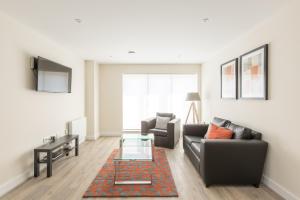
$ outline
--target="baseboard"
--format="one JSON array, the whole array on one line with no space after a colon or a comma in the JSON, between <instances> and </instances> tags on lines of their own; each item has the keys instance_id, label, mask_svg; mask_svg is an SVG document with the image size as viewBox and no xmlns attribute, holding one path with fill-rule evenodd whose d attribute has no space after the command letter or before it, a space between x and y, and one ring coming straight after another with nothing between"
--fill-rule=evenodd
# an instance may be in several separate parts
<instances>
[{"instance_id":1,"label":"baseboard","mask_svg":"<svg viewBox=\"0 0 300 200\"><path fill-rule=\"evenodd\" d=\"M96 137L94 136L86 136L85 139L88 140L96 140Z\"/></svg>"},{"instance_id":2,"label":"baseboard","mask_svg":"<svg viewBox=\"0 0 300 200\"><path fill-rule=\"evenodd\" d=\"M122 132L120 131L110 131L106 132L100 132L100 136L113 137L121 136L122 134Z\"/></svg>"},{"instance_id":3,"label":"baseboard","mask_svg":"<svg viewBox=\"0 0 300 200\"><path fill-rule=\"evenodd\" d=\"M100 132L97 132L95 135L95 136L97 140L100 136Z\"/></svg>"},{"instance_id":4,"label":"baseboard","mask_svg":"<svg viewBox=\"0 0 300 200\"><path fill-rule=\"evenodd\" d=\"M29 168L31 169L28 169L22 173L18 175L4 183L0 185L0 197L4 196L6 194L18 186L26 181L30 178L33 177L33 167ZM44 170L47 167L45 166L40 166L40 171ZM86 140L84 139L80 140L79 139L79 144L83 143Z\"/></svg>"},{"instance_id":5,"label":"baseboard","mask_svg":"<svg viewBox=\"0 0 300 200\"><path fill-rule=\"evenodd\" d=\"M79 145L87 140L86 139L85 137L81 137L83 138L79 139Z\"/></svg>"},{"instance_id":6,"label":"baseboard","mask_svg":"<svg viewBox=\"0 0 300 200\"><path fill-rule=\"evenodd\" d=\"M79 140L79 144L83 143L86 139L87 138L84 138Z\"/></svg>"},{"instance_id":7,"label":"baseboard","mask_svg":"<svg viewBox=\"0 0 300 200\"><path fill-rule=\"evenodd\" d=\"M4 196L7 193L16 187L24 182L30 177L33 175L32 172L32 170L28 170L11 179L5 183L1 185L0 186L0 197Z\"/></svg>"},{"instance_id":8,"label":"baseboard","mask_svg":"<svg viewBox=\"0 0 300 200\"><path fill-rule=\"evenodd\" d=\"M285 188L270 178L264 175L263 176L262 183L278 194L285 199L290 200L300 200L300 198L296 196L296 195L289 191Z\"/></svg>"},{"instance_id":9,"label":"baseboard","mask_svg":"<svg viewBox=\"0 0 300 200\"><path fill-rule=\"evenodd\" d=\"M100 134L98 133L93 134L95 135L88 135L84 138L87 140L97 140L100 136Z\"/></svg>"}]
</instances>

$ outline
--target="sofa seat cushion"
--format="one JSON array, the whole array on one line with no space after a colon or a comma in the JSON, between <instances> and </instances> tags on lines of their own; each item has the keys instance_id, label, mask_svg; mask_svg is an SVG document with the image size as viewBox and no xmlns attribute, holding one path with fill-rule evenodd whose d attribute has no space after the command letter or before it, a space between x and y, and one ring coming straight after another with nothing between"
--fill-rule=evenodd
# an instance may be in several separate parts
<instances>
[{"instance_id":1,"label":"sofa seat cushion","mask_svg":"<svg viewBox=\"0 0 300 200\"><path fill-rule=\"evenodd\" d=\"M184 135L183 140L184 138L185 142L187 142L190 146L192 142L199 143L201 142L201 138L202 140L203 138L195 136Z\"/></svg>"},{"instance_id":2,"label":"sofa seat cushion","mask_svg":"<svg viewBox=\"0 0 300 200\"><path fill-rule=\"evenodd\" d=\"M191 148L194 153L199 157L200 157L200 143L194 142L191 143Z\"/></svg>"},{"instance_id":3,"label":"sofa seat cushion","mask_svg":"<svg viewBox=\"0 0 300 200\"><path fill-rule=\"evenodd\" d=\"M150 129L149 132L154 134L156 136L167 137L168 135L167 130L157 129Z\"/></svg>"}]
</instances>

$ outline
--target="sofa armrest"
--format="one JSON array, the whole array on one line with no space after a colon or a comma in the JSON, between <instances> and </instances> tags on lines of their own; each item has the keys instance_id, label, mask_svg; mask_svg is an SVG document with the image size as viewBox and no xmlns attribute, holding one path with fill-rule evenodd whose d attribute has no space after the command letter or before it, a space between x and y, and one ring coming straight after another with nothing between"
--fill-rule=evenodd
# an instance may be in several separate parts
<instances>
[{"instance_id":1,"label":"sofa armrest","mask_svg":"<svg viewBox=\"0 0 300 200\"><path fill-rule=\"evenodd\" d=\"M171 147L173 147L174 149L174 147L179 140L180 136L180 119L174 119L170 121L167 125L168 138L169 137L170 137Z\"/></svg>"},{"instance_id":2,"label":"sofa armrest","mask_svg":"<svg viewBox=\"0 0 300 200\"><path fill-rule=\"evenodd\" d=\"M267 151L268 145L265 141L257 140L241 140L233 139L229 140L215 139L202 139L200 145L200 173L206 185L217 183L222 184L229 180L232 182L247 183L251 182L252 184L259 185L262 175Z\"/></svg>"},{"instance_id":3,"label":"sofa armrest","mask_svg":"<svg viewBox=\"0 0 300 200\"><path fill-rule=\"evenodd\" d=\"M156 120L156 118L154 117L150 118L149 118L141 121L141 133L148 133L149 129L155 128Z\"/></svg>"},{"instance_id":4,"label":"sofa armrest","mask_svg":"<svg viewBox=\"0 0 300 200\"><path fill-rule=\"evenodd\" d=\"M198 136L203 138L205 135L208 129L209 125L207 124L185 124L183 127L183 135Z\"/></svg>"}]
</instances>

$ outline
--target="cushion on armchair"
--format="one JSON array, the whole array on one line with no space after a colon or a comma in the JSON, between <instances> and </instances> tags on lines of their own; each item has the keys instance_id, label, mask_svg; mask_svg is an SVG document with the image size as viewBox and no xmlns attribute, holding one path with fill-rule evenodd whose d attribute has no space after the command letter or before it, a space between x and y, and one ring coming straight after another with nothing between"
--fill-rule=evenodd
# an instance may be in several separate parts
<instances>
[{"instance_id":1,"label":"cushion on armchair","mask_svg":"<svg viewBox=\"0 0 300 200\"><path fill-rule=\"evenodd\" d=\"M172 119L169 117L163 117L157 116L156 118L156 122L155 129L161 129L166 130L167 128L168 122Z\"/></svg>"}]
</instances>

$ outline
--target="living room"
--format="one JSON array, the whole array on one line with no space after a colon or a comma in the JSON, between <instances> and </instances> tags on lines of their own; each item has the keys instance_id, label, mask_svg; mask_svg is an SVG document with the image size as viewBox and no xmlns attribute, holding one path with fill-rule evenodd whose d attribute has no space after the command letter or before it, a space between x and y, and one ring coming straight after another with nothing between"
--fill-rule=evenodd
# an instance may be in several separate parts
<instances>
[{"instance_id":1,"label":"living room","mask_svg":"<svg viewBox=\"0 0 300 200\"><path fill-rule=\"evenodd\" d=\"M0 199L129 199L278 199L299 200L300 161L297 128L300 96L296 89L300 79L297 74L300 70L298 66L300 25L299 0L210 1L200 0L134 1L130 0L118 1L79 1L63 0L57 1L19 0L1 0L0 5L0 38L1 126Z\"/></svg>"}]
</instances>

